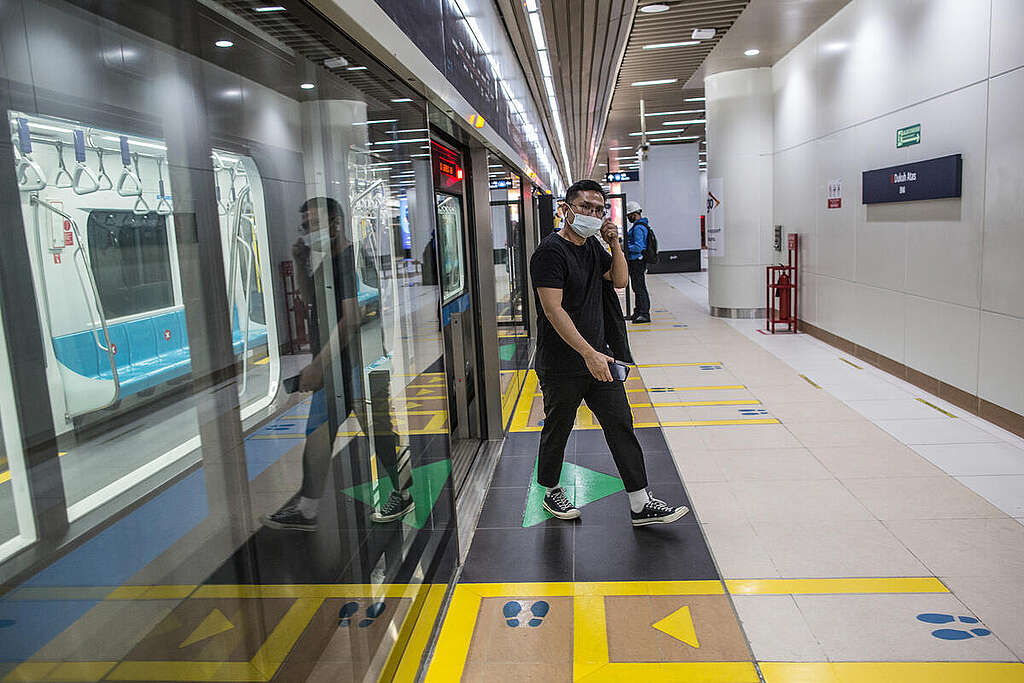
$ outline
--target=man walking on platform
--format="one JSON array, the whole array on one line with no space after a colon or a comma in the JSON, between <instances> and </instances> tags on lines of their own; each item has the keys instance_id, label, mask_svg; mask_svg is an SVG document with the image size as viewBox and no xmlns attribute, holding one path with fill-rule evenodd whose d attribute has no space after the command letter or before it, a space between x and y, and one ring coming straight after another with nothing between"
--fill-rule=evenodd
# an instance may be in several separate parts
<instances>
[{"instance_id":1,"label":"man walking on platform","mask_svg":"<svg viewBox=\"0 0 1024 683\"><path fill-rule=\"evenodd\" d=\"M637 201L629 201L626 208L627 219L631 225L627 233L628 268L630 281L634 294L634 312L630 319L635 323L650 323L650 299L647 288L646 277L646 263L644 257L649 231L648 219L642 216L642 207Z\"/></svg>"},{"instance_id":2,"label":"man walking on platform","mask_svg":"<svg viewBox=\"0 0 1024 683\"><path fill-rule=\"evenodd\" d=\"M563 218L561 229L542 239L531 259L530 270L537 302L538 334L535 366L543 395L545 417L539 447L537 482L546 488L543 507L558 519L577 519L581 513L569 500L559 484L565 449L581 401L585 401L599 422L628 495L633 526L674 522L690 511L685 506L673 507L649 495L643 452L634 431L633 420L623 381L615 381L606 330L606 322L605 297L606 281L619 288L626 286L628 269L615 224L604 218L606 197L600 185L590 179L573 183L558 208ZM597 234L608 244L611 254L600 244Z\"/></svg>"}]
</instances>

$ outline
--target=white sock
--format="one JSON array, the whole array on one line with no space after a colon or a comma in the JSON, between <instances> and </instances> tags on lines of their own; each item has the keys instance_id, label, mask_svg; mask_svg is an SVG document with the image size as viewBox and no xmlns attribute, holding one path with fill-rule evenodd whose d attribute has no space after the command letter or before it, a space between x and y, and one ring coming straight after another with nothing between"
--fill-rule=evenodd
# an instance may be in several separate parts
<instances>
[{"instance_id":1,"label":"white sock","mask_svg":"<svg viewBox=\"0 0 1024 683\"><path fill-rule=\"evenodd\" d=\"M319 502L319 498L308 498L301 495L296 505L297 508L306 519L311 519L317 517L317 510Z\"/></svg>"},{"instance_id":2,"label":"white sock","mask_svg":"<svg viewBox=\"0 0 1024 683\"><path fill-rule=\"evenodd\" d=\"M558 490L562 488L560 484L552 487L546 487L546 493L549 494L553 493Z\"/></svg>"},{"instance_id":3,"label":"white sock","mask_svg":"<svg viewBox=\"0 0 1024 683\"><path fill-rule=\"evenodd\" d=\"M632 512L637 513L641 511L649 500L650 498L647 489L640 489L639 491L627 492L630 507Z\"/></svg>"}]
</instances>

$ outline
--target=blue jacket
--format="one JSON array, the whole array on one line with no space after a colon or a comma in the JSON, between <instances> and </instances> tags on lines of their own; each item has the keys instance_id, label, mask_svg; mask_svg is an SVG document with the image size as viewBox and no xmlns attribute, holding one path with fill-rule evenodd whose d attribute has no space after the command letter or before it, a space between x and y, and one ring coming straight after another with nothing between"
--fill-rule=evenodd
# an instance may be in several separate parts
<instances>
[{"instance_id":1,"label":"blue jacket","mask_svg":"<svg viewBox=\"0 0 1024 683\"><path fill-rule=\"evenodd\" d=\"M647 217L640 217L627 232L627 242L628 260L639 260L643 258L643 252L647 245L648 225Z\"/></svg>"}]
</instances>

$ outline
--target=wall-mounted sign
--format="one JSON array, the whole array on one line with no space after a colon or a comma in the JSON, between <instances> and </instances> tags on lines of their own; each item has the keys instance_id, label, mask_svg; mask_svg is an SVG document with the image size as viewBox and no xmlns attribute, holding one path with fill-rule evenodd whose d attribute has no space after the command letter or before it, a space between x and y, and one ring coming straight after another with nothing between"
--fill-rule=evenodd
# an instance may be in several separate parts
<instances>
[{"instance_id":1,"label":"wall-mounted sign","mask_svg":"<svg viewBox=\"0 0 1024 683\"><path fill-rule=\"evenodd\" d=\"M921 124L915 124L910 126L898 129L896 133L896 148L901 148L921 143Z\"/></svg>"},{"instance_id":2,"label":"wall-mounted sign","mask_svg":"<svg viewBox=\"0 0 1024 683\"><path fill-rule=\"evenodd\" d=\"M614 172L606 174L606 182L639 182L639 170L632 170L634 171Z\"/></svg>"},{"instance_id":3,"label":"wall-mounted sign","mask_svg":"<svg viewBox=\"0 0 1024 683\"><path fill-rule=\"evenodd\" d=\"M506 178L501 179L489 180L489 189L504 189L512 187L513 185L512 179Z\"/></svg>"},{"instance_id":4,"label":"wall-mounted sign","mask_svg":"<svg viewBox=\"0 0 1024 683\"><path fill-rule=\"evenodd\" d=\"M722 203L724 195L724 181L721 177L708 180L706 241L709 251L709 256L724 256L724 207Z\"/></svg>"},{"instance_id":5,"label":"wall-mounted sign","mask_svg":"<svg viewBox=\"0 0 1024 683\"><path fill-rule=\"evenodd\" d=\"M841 179L829 180L827 192L827 209L840 209L842 206L842 196Z\"/></svg>"},{"instance_id":6,"label":"wall-mounted sign","mask_svg":"<svg viewBox=\"0 0 1024 683\"><path fill-rule=\"evenodd\" d=\"M962 182L962 155L956 154L949 156L885 168L866 171L862 173L862 202L867 204L960 197Z\"/></svg>"}]
</instances>

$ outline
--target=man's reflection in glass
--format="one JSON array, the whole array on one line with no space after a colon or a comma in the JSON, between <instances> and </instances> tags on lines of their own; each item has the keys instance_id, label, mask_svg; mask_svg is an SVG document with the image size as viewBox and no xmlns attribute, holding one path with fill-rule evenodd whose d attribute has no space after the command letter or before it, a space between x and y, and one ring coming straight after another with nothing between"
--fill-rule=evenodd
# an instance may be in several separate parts
<instances>
[{"instance_id":1,"label":"man's reflection in glass","mask_svg":"<svg viewBox=\"0 0 1024 683\"><path fill-rule=\"evenodd\" d=\"M321 307L325 297L317 297L315 288L324 286L324 262L330 257L337 322L334 332L339 346L344 413L341 422L354 411L364 433L368 433L365 411L357 409L356 396L362 396L360 369L353 361L354 352L358 348L361 319L358 292L355 249L344 230L345 223L341 205L332 198L318 197L307 200L300 209L301 221L300 237L292 248L297 284L303 300L310 303L309 337L311 341L312 362L299 374L297 391L313 393L306 429L306 441L303 454L303 480L301 489L276 512L263 518L263 523L270 528L310 531L317 529L317 513L331 465L333 437L339 426L330 426L324 376L331 371L331 345L322 333L321 320L330 320ZM408 448L397 454L399 441L391 420L388 381L377 372L371 380L371 416L376 454L387 472L393 489L385 502L370 517L376 522L389 522L400 519L414 509L410 488L412 483Z\"/></svg>"}]
</instances>

